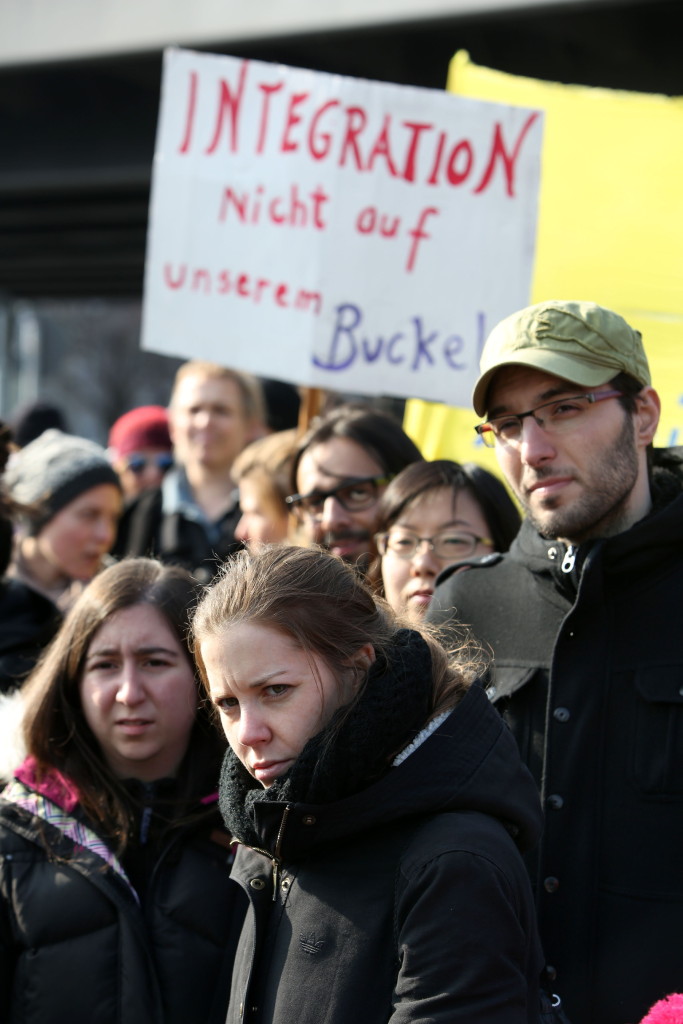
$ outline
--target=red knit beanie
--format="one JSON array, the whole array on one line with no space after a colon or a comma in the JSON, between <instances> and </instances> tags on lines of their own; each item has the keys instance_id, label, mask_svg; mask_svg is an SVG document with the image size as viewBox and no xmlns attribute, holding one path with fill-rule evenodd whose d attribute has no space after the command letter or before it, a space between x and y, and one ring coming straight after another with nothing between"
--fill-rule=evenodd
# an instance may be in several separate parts
<instances>
[{"instance_id":1,"label":"red knit beanie","mask_svg":"<svg viewBox=\"0 0 683 1024\"><path fill-rule=\"evenodd\" d=\"M135 408L119 417L112 426L109 434L108 445L115 459L146 448L161 448L171 450L172 444L169 433L167 412L164 407L156 405L148 405Z\"/></svg>"}]
</instances>

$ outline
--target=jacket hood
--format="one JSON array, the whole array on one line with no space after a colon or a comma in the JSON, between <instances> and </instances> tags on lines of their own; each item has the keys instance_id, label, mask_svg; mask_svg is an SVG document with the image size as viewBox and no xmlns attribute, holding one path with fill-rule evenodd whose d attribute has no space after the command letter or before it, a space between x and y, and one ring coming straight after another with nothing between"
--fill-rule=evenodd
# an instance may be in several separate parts
<instances>
[{"instance_id":1,"label":"jacket hood","mask_svg":"<svg viewBox=\"0 0 683 1024\"><path fill-rule=\"evenodd\" d=\"M368 682L364 692L370 692L370 708L360 699L343 724L350 741L346 748L341 732L321 736L324 751L341 741L342 751L335 751L332 783L338 782L340 797L334 798L330 783L323 791L328 799L311 799L321 788L295 786L284 776L268 790L258 789L231 751L227 752L221 779L220 801L227 828L244 843L278 856L298 858L320 845L342 841L377 827L398 824L403 820L454 811L477 811L499 818L508 828L522 850L539 839L542 817L539 794L530 774L521 761L515 740L477 682L472 685L452 713L398 765L386 769L392 749L392 713L398 709L400 718L406 697L408 721L415 690L427 695L431 686L431 658L419 677L405 668L405 650L400 660ZM365 760L369 750L371 761L382 755L383 773L350 792L347 780ZM408 647L429 650L418 632L401 630ZM422 729L428 716L424 712L403 740L404 747ZM315 821L315 828L281 826L293 819L295 823Z\"/></svg>"}]
</instances>

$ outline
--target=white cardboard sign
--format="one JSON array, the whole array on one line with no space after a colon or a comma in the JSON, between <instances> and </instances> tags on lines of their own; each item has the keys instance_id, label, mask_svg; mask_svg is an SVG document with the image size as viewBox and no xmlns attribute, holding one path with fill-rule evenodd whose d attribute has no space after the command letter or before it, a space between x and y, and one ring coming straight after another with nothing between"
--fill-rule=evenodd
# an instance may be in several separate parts
<instances>
[{"instance_id":1,"label":"white cardboard sign","mask_svg":"<svg viewBox=\"0 0 683 1024\"><path fill-rule=\"evenodd\" d=\"M142 347L187 358L204 358L260 375L338 391L418 397L468 406L483 339L498 320L529 302L534 257L542 130L541 112L458 97L445 92L387 84L173 48L165 53L161 105L153 174L143 312Z\"/></svg>"}]
</instances>

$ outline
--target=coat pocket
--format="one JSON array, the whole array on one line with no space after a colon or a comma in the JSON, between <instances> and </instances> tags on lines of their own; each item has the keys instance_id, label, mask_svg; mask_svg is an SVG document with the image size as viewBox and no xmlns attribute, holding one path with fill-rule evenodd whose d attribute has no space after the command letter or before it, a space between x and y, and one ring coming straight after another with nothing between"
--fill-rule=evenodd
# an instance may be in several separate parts
<instances>
[{"instance_id":1,"label":"coat pocket","mask_svg":"<svg viewBox=\"0 0 683 1024\"><path fill-rule=\"evenodd\" d=\"M683 671L680 666L658 666L649 668L642 668L637 671L635 681L637 695L633 755L633 766L635 781L642 793L653 795L670 796L683 794Z\"/></svg>"}]
</instances>

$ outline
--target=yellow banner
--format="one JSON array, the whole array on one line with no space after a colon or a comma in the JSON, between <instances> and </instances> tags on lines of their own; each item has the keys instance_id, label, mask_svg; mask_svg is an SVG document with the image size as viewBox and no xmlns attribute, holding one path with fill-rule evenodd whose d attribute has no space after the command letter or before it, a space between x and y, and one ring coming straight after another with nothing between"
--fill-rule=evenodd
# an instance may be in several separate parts
<instances>
[{"instance_id":1,"label":"yellow banner","mask_svg":"<svg viewBox=\"0 0 683 1024\"><path fill-rule=\"evenodd\" d=\"M462 50L451 61L447 88L458 95L543 109L545 119L536 261L531 303L552 299L593 301L617 311L642 333L655 385L662 399L663 414L655 445L683 444L683 97L670 97L550 83L510 75L476 66ZM404 425L427 459L444 458L475 462L497 471L495 455L480 444L473 430L474 412L412 399L407 403Z\"/></svg>"}]
</instances>

